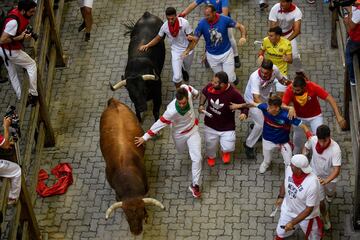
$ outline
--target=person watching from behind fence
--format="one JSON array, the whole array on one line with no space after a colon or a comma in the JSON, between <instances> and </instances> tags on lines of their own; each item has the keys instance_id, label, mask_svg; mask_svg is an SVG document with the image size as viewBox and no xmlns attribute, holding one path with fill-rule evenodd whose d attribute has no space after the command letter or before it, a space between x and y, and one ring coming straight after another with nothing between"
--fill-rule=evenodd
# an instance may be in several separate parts
<instances>
[{"instance_id":1,"label":"person watching from behind fence","mask_svg":"<svg viewBox=\"0 0 360 240\"><path fill-rule=\"evenodd\" d=\"M346 46L345 55L346 59L346 63L348 70L349 78L351 86L356 84L355 80L355 76L353 62L353 57L355 53L358 53L358 57L360 54L360 0L357 0L352 7L344 8L346 12L344 16L344 22L346 26L349 36ZM359 68L359 66L355 67Z\"/></svg>"},{"instance_id":2,"label":"person watching from behind fence","mask_svg":"<svg viewBox=\"0 0 360 240\"><path fill-rule=\"evenodd\" d=\"M2 177L9 178L11 182L11 185L8 198L8 204L15 204L17 201L19 197L21 189L21 169L19 165L13 162L6 160L2 159L1 155L0 157L0 177ZM3 121L4 135L0 135L0 146L1 150L10 150L13 146L13 142L11 142L9 136L10 136L9 131L10 126L12 121L10 117L4 117Z\"/></svg>"},{"instance_id":3,"label":"person watching from behind fence","mask_svg":"<svg viewBox=\"0 0 360 240\"><path fill-rule=\"evenodd\" d=\"M29 24L30 18L35 15L37 4L32 0L20 0L17 7L9 12L5 20L4 25L1 30L0 45L1 46L0 55L3 59L8 72L9 78L19 100L21 97L21 87L15 65L25 68L29 76L30 85L29 89L29 93L27 101L27 107L30 103L33 107L36 103L38 98L37 85L37 68L36 63L27 53L23 51L23 42L32 38L37 39L37 34L32 32L32 28Z\"/></svg>"}]
</instances>

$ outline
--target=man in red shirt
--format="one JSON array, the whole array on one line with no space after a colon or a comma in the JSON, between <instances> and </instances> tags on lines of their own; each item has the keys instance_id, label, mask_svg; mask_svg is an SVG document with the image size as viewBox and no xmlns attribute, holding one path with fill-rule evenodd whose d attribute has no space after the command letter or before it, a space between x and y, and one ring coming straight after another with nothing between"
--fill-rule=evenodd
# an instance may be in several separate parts
<instances>
[{"instance_id":1,"label":"man in red shirt","mask_svg":"<svg viewBox=\"0 0 360 240\"><path fill-rule=\"evenodd\" d=\"M346 128L346 122L340 113L336 102L334 98L325 90L321 87L315 83L310 81L306 78L304 74L298 74L295 78L292 85L288 86L283 97L282 102L283 102L282 106L289 110L289 119L296 117L300 119L305 123L309 124L311 128L312 132L316 132L317 127L323 124L323 118L322 113L318 99L318 97L328 102L332 108L336 117L337 121L339 125L342 129ZM303 134L301 129L295 126L294 131L294 137L293 141L295 146L294 152L295 154L300 153L304 142L303 138ZM293 102L293 107L288 105Z\"/></svg>"}]
</instances>

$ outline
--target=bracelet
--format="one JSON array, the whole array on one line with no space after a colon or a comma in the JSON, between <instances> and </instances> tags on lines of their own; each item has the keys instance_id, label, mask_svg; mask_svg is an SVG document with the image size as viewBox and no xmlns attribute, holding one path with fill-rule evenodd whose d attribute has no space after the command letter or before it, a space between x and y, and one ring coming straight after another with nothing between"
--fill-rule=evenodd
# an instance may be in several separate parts
<instances>
[{"instance_id":1,"label":"bracelet","mask_svg":"<svg viewBox=\"0 0 360 240\"><path fill-rule=\"evenodd\" d=\"M280 193L277 198L280 199L284 199L284 196L280 196Z\"/></svg>"}]
</instances>

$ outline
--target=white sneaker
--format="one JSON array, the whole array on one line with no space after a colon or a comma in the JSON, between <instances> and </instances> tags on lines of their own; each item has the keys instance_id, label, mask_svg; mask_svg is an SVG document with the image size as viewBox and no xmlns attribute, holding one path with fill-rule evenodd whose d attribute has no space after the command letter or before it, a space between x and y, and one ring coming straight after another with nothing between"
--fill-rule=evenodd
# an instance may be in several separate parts
<instances>
[{"instance_id":1,"label":"white sneaker","mask_svg":"<svg viewBox=\"0 0 360 240\"><path fill-rule=\"evenodd\" d=\"M259 168L259 172L262 174L266 172L266 171L269 166L267 163L263 162L262 162Z\"/></svg>"}]
</instances>

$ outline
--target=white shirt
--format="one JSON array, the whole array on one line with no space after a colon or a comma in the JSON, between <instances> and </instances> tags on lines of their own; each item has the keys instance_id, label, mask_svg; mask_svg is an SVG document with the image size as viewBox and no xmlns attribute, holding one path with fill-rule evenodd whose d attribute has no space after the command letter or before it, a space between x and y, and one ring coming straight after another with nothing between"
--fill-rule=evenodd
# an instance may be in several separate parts
<instances>
[{"instance_id":1,"label":"white shirt","mask_svg":"<svg viewBox=\"0 0 360 240\"><path fill-rule=\"evenodd\" d=\"M172 135L185 134L191 131L198 128L194 126L197 125L197 120L196 118L192 101L192 97L199 94L198 90L189 85L183 84L179 87L187 89L188 93L188 102L190 106L190 110L183 115L180 114L176 109L175 105L176 99L169 103L166 110L160 118L151 126L150 130L146 132L143 136L144 140L146 141L152 137L152 134L155 134L168 125L172 128Z\"/></svg>"},{"instance_id":2,"label":"white shirt","mask_svg":"<svg viewBox=\"0 0 360 240\"><path fill-rule=\"evenodd\" d=\"M267 102L268 99L270 94L274 89L274 87L278 79L282 79L283 77L278 68L274 64L273 67L273 71L271 76L269 80L265 83L259 75L258 71L260 70L258 69L251 74L245 90L244 99L247 103L251 103L254 102L253 94L260 95L261 99L263 102Z\"/></svg>"},{"instance_id":3,"label":"white shirt","mask_svg":"<svg viewBox=\"0 0 360 240\"><path fill-rule=\"evenodd\" d=\"M311 148L312 152L312 158L310 164L313 170L314 174L315 174L319 177L324 178L328 177L331 173L332 168L335 166L341 166L341 150L339 146L335 141L331 139L331 142L328 148L324 150L322 154L318 153L315 148L318 141L318 140L317 136L313 136L305 143L305 147L310 150ZM331 181L333 182L337 182L337 178Z\"/></svg>"},{"instance_id":4,"label":"white shirt","mask_svg":"<svg viewBox=\"0 0 360 240\"><path fill-rule=\"evenodd\" d=\"M171 46L171 49L177 51L183 51L188 47L189 43L189 42L186 37L188 35L192 33L193 32L192 28L187 20L181 17L178 17L179 21L179 25L180 27L178 35L174 38L171 34L169 30L168 23L168 21L165 21L165 22L160 29L158 34L160 37L164 37L166 33L166 35Z\"/></svg>"},{"instance_id":5,"label":"white shirt","mask_svg":"<svg viewBox=\"0 0 360 240\"><path fill-rule=\"evenodd\" d=\"M352 17L351 19L353 23L358 24L360 23L360 9L355 8L357 7L352 6Z\"/></svg>"},{"instance_id":6,"label":"white shirt","mask_svg":"<svg viewBox=\"0 0 360 240\"><path fill-rule=\"evenodd\" d=\"M17 32L18 25L16 20L10 20L6 25L4 31L5 32L10 35L13 36L15 36Z\"/></svg>"},{"instance_id":7,"label":"white shirt","mask_svg":"<svg viewBox=\"0 0 360 240\"><path fill-rule=\"evenodd\" d=\"M280 7L280 3L276 3L271 9L269 15L269 20L272 21L277 22L282 29L283 34L284 33L290 31L293 27L294 22L295 22L302 19L302 13L298 7L296 6L295 10L288 13L280 13L281 8Z\"/></svg>"},{"instance_id":8,"label":"white shirt","mask_svg":"<svg viewBox=\"0 0 360 240\"><path fill-rule=\"evenodd\" d=\"M319 181L314 173L310 173L298 187L294 183L292 177L293 172L292 171L291 166L288 166L285 171L285 195L284 200L281 207L281 211L293 218L296 217L308 207L314 207L312 213L304 219L311 219L320 215L319 204L320 206L320 194L319 196L320 185Z\"/></svg>"}]
</instances>

